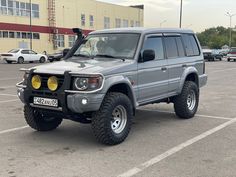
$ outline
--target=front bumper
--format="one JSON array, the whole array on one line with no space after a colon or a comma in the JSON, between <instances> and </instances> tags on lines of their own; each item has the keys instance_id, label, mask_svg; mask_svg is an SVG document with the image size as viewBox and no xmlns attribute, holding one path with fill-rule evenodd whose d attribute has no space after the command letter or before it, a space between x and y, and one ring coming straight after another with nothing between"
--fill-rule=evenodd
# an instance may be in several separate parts
<instances>
[{"instance_id":1,"label":"front bumper","mask_svg":"<svg viewBox=\"0 0 236 177\"><path fill-rule=\"evenodd\" d=\"M199 76L199 87L204 87L202 86L206 85L208 77L206 74L202 74L204 75Z\"/></svg>"}]
</instances>

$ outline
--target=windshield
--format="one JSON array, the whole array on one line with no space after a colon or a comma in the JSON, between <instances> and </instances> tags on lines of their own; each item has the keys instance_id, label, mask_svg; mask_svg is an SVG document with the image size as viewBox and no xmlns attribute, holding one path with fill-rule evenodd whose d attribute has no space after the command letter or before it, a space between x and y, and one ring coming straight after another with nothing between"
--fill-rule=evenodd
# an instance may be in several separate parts
<instances>
[{"instance_id":1,"label":"windshield","mask_svg":"<svg viewBox=\"0 0 236 177\"><path fill-rule=\"evenodd\" d=\"M18 49L13 49L8 52L9 53L16 53L20 50Z\"/></svg>"},{"instance_id":2,"label":"windshield","mask_svg":"<svg viewBox=\"0 0 236 177\"><path fill-rule=\"evenodd\" d=\"M236 48L232 48L231 47L230 52L236 52Z\"/></svg>"},{"instance_id":3,"label":"windshield","mask_svg":"<svg viewBox=\"0 0 236 177\"><path fill-rule=\"evenodd\" d=\"M77 50L74 54L74 56L78 56L89 57L93 58L96 57L117 58L133 59L135 54L139 39L140 35L141 34L130 34L132 33L126 34L127 33L118 34L112 33L114 34L103 34L89 35L85 40L83 43Z\"/></svg>"}]
</instances>

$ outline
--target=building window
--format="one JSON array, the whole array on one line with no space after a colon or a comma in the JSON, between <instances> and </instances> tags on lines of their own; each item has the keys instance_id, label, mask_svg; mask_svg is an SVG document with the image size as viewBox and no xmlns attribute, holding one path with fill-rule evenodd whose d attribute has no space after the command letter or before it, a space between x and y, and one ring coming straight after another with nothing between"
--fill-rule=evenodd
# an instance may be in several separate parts
<instances>
[{"instance_id":1,"label":"building window","mask_svg":"<svg viewBox=\"0 0 236 177\"><path fill-rule=\"evenodd\" d=\"M129 24L128 20L124 19L123 22L123 27L128 27L129 25Z\"/></svg>"},{"instance_id":2,"label":"building window","mask_svg":"<svg viewBox=\"0 0 236 177\"><path fill-rule=\"evenodd\" d=\"M136 27L140 27L140 22L138 21L136 21L135 25Z\"/></svg>"},{"instance_id":3,"label":"building window","mask_svg":"<svg viewBox=\"0 0 236 177\"><path fill-rule=\"evenodd\" d=\"M110 27L110 18L108 17L104 17L104 29L109 29Z\"/></svg>"},{"instance_id":4,"label":"building window","mask_svg":"<svg viewBox=\"0 0 236 177\"><path fill-rule=\"evenodd\" d=\"M22 39L27 39L27 33L26 32L22 32Z\"/></svg>"},{"instance_id":5,"label":"building window","mask_svg":"<svg viewBox=\"0 0 236 177\"><path fill-rule=\"evenodd\" d=\"M21 38L21 32L16 32L16 38Z\"/></svg>"},{"instance_id":6,"label":"building window","mask_svg":"<svg viewBox=\"0 0 236 177\"><path fill-rule=\"evenodd\" d=\"M6 15L7 15L7 1L5 0L1 0L0 3L0 13Z\"/></svg>"},{"instance_id":7,"label":"building window","mask_svg":"<svg viewBox=\"0 0 236 177\"><path fill-rule=\"evenodd\" d=\"M8 0L8 15L14 15L13 1L12 0Z\"/></svg>"},{"instance_id":8,"label":"building window","mask_svg":"<svg viewBox=\"0 0 236 177\"><path fill-rule=\"evenodd\" d=\"M90 15L90 27L93 27L94 25L94 16L92 15Z\"/></svg>"},{"instance_id":9,"label":"building window","mask_svg":"<svg viewBox=\"0 0 236 177\"><path fill-rule=\"evenodd\" d=\"M39 5L37 4L32 4L32 17L35 18L39 18Z\"/></svg>"},{"instance_id":10,"label":"building window","mask_svg":"<svg viewBox=\"0 0 236 177\"><path fill-rule=\"evenodd\" d=\"M2 33L3 38L8 38L8 31L3 31L3 35Z\"/></svg>"},{"instance_id":11,"label":"building window","mask_svg":"<svg viewBox=\"0 0 236 177\"><path fill-rule=\"evenodd\" d=\"M64 37L65 39L64 35L57 35L57 40L56 38L57 46L60 47L65 47Z\"/></svg>"},{"instance_id":12,"label":"building window","mask_svg":"<svg viewBox=\"0 0 236 177\"><path fill-rule=\"evenodd\" d=\"M2 31L0 31L0 38L2 38Z\"/></svg>"},{"instance_id":13,"label":"building window","mask_svg":"<svg viewBox=\"0 0 236 177\"><path fill-rule=\"evenodd\" d=\"M69 47L72 47L74 44L76 40L76 36L69 36L68 40L69 38Z\"/></svg>"},{"instance_id":14,"label":"building window","mask_svg":"<svg viewBox=\"0 0 236 177\"><path fill-rule=\"evenodd\" d=\"M81 14L81 26L85 26L85 22L86 18L85 20L85 14Z\"/></svg>"},{"instance_id":15,"label":"building window","mask_svg":"<svg viewBox=\"0 0 236 177\"><path fill-rule=\"evenodd\" d=\"M38 33L33 33L33 39L40 39L40 34Z\"/></svg>"},{"instance_id":16,"label":"building window","mask_svg":"<svg viewBox=\"0 0 236 177\"><path fill-rule=\"evenodd\" d=\"M9 32L9 38L15 38L15 32Z\"/></svg>"},{"instance_id":17,"label":"building window","mask_svg":"<svg viewBox=\"0 0 236 177\"><path fill-rule=\"evenodd\" d=\"M130 22L130 26L133 27L134 27L134 21L132 19Z\"/></svg>"},{"instance_id":18,"label":"building window","mask_svg":"<svg viewBox=\"0 0 236 177\"><path fill-rule=\"evenodd\" d=\"M120 28L121 26L121 19L116 18L115 21L116 28Z\"/></svg>"}]
</instances>

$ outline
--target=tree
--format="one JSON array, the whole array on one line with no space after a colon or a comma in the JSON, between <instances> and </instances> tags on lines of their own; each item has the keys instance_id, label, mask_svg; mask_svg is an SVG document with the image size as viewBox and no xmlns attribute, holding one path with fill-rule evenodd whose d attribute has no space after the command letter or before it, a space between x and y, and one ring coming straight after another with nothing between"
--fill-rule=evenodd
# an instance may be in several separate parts
<instances>
[{"instance_id":1,"label":"tree","mask_svg":"<svg viewBox=\"0 0 236 177\"><path fill-rule=\"evenodd\" d=\"M217 26L219 27L215 27L207 29L204 31L200 33L197 33L198 38L202 46L208 46L209 48L216 49L222 49L220 48L224 45L228 45L229 43L229 28L225 28L222 26ZM236 46L236 32L232 31L232 46Z\"/></svg>"}]
</instances>

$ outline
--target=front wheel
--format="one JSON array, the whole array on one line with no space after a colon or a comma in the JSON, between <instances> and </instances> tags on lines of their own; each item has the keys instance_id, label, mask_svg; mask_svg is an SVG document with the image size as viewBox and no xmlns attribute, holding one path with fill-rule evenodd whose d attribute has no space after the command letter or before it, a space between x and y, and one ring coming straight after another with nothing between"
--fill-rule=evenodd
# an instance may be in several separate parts
<instances>
[{"instance_id":1,"label":"front wheel","mask_svg":"<svg viewBox=\"0 0 236 177\"><path fill-rule=\"evenodd\" d=\"M128 135L130 131L133 117L133 111L132 104L129 98L125 95L121 93L113 92L111 92L106 95L100 108L97 112L93 114L92 119L92 126L93 132L97 140L102 143L108 145L115 145L120 143L124 141Z\"/></svg>"},{"instance_id":2,"label":"front wheel","mask_svg":"<svg viewBox=\"0 0 236 177\"><path fill-rule=\"evenodd\" d=\"M30 127L38 131L50 131L56 129L61 123L63 118L51 117L46 116L39 112L35 109L27 105L25 105L24 108L24 116L27 123Z\"/></svg>"},{"instance_id":3,"label":"front wheel","mask_svg":"<svg viewBox=\"0 0 236 177\"><path fill-rule=\"evenodd\" d=\"M175 97L174 100L174 107L176 115L180 118L187 119L194 117L195 113L197 112L199 101L199 91L198 87L195 82L190 81L186 81L183 87L181 94Z\"/></svg>"}]
</instances>

